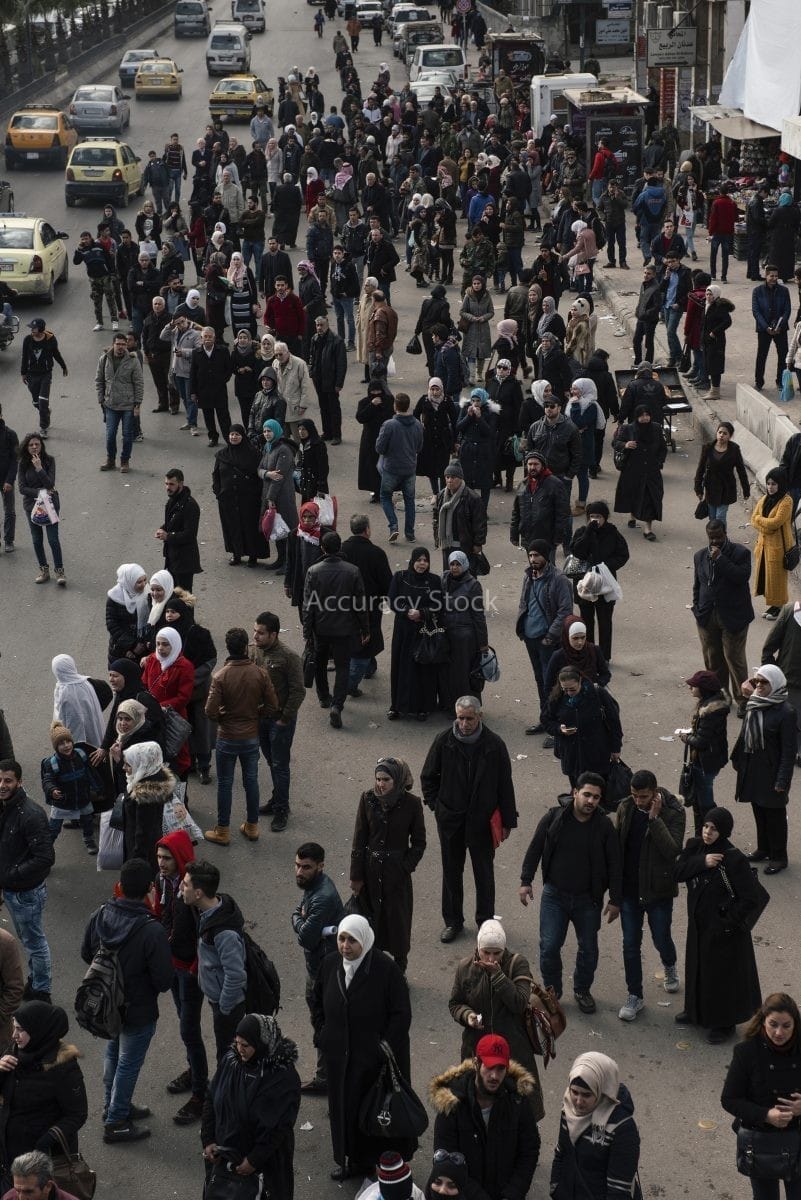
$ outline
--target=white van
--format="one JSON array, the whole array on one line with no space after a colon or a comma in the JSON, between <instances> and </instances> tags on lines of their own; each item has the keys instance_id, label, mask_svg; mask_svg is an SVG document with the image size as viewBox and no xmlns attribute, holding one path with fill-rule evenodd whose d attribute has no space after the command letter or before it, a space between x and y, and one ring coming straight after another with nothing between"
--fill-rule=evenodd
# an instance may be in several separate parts
<instances>
[{"instance_id":1,"label":"white van","mask_svg":"<svg viewBox=\"0 0 801 1200\"><path fill-rule=\"evenodd\" d=\"M422 45L417 47L412 58L410 66L410 80L414 81L420 73L445 69L453 69L466 81L469 77L469 69L466 54L463 48L458 44L442 44Z\"/></svg>"},{"instance_id":2,"label":"white van","mask_svg":"<svg viewBox=\"0 0 801 1200\"><path fill-rule=\"evenodd\" d=\"M564 96L565 91L571 89L591 89L597 87L597 77L588 73L573 73L560 75L536 75L532 77L530 88L530 105L531 127L536 137L540 136L552 113L556 113L563 124L568 118L567 102Z\"/></svg>"},{"instance_id":3,"label":"white van","mask_svg":"<svg viewBox=\"0 0 801 1200\"><path fill-rule=\"evenodd\" d=\"M252 32L264 32L266 27L265 14L265 0L231 0L231 20L240 23Z\"/></svg>"},{"instance_id":4,"label":"white van","mask_svg":"<svg viewBox=\"0 0 801 1200\"><path fill-rule=\"evenodd\" d=\"M207 42L206 57L207 75L224 75L249 72L251 64L250 34L243 23L216 22L212 29Z\"/></svg>"}]
</instances>

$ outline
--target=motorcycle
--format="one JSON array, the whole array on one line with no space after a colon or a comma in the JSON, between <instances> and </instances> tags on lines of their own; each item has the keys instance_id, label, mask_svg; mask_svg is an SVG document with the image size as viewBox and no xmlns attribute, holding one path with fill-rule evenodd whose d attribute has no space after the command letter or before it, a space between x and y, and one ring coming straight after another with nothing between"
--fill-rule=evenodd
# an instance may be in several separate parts
<instances>
[{"instance_id":1,"label":"motorcycle","mask_svg":"<svg viewBox=\"0 0 801 1200\"><path fill-rule=\"evenodd\" d=\"M5 351L19 331L20 325L19 318L14 314L12 317L7 319L0 327L0 351Z\"/></svg>"}]
</instances>

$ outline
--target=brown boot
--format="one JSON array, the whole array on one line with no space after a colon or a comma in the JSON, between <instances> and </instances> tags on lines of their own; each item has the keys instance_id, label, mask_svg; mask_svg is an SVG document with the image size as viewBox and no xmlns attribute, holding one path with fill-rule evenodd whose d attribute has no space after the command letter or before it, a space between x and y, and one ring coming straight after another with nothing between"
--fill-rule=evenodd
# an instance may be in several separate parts
<instances>
[{"instance_id":1,"label":"brown boot","mask_svg":"<svg viewBox=\"0 0 801 1200\"><path fill-rule=\"evenodd\" d=\"M584 514L586 506L584 502L576 501L571 508L571 512L573 516L579 516Z\"/></svg>"},{"instance_id":2,"label":"brown boot","mask_svg":"<svg viewBox=\"0 0 801 1200\"><path fill-rule=\"evenodd\" d=\"M121 473L129 473L130 469L129 462L128 460L121 460L120 465L120 469Z\"/></svg>"},{"instance_id":3,"label":"brown boot","mask_svg":"<svg viewBox=\"0 0 801 1200\"><path fill-rule=\"evenodd\" d=\"M258 823L252 823L245 821L240 827L240 832L249 840L253 842L257 841L259 837L259 828Z\"/></svg>"},{"instance_id":4,"label":"brown boot","mask_svg":"<svg viewBox=\"0 0 801 1200\"><path fill-rule=\"evenodd\" d=\"M106 462L99 467L100 471L104 472L116 470L116 460L113 458L107 458Z\"/></svg>"},{"instance_id":5,"label":"brown boot","mask_svg":"<svg viewBox=\"0 0 801 1200\"><path fill-rule=\"evenodd\" d=\"M204 839L219 845L228 846L230 843L230 830L228 826L215 825L213 829L204 832Z\"/></svg>"}]
</instances>

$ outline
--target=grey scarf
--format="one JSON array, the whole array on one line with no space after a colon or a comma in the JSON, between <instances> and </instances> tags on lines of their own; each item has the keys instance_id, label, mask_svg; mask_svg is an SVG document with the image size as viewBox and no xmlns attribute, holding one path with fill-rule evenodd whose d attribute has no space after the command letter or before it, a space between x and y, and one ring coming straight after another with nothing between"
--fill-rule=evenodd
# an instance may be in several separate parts
<instances>
[{"instance_id":1,"label":"grey scarf","mask_svg":"<svg viewBox=\"0 0 801 1200\"><path fill-rule=\"evenodd\" d=\"M483 731L483 722L480 721L474 733L470 734L461 734L457 721L453 723L453 733L455 738L461 743L467 745L474 745L479 739Z\"/></svg>"},{"instance_id":2,"label":"grey scarf","mask_svg":"<svg viewBox=\"0 0 801 1200\"><path fill-rule=\"evenodd\" d=\"M460 544L453 540L453 520L455 510L463 496L466 485L463 480L458 490L452 494L446 489L447 495L440 508L438 516L438 539L440 548L447 549Z\"/></svg>"},{"instance_id":3,"label":"grey scarf","mask_svg":"<svg viewBox=\"0 0 801 1200\"><path fill-rule=\"evenodd\" d=\"M747 701L745 718L743 724L743 743L745 752L750 754L765 749L764 724L764 711L774 705L782 703L788 699L786 687L774 689L769 696L763 697L754 695Z\"/></svg>"}]
</instances>

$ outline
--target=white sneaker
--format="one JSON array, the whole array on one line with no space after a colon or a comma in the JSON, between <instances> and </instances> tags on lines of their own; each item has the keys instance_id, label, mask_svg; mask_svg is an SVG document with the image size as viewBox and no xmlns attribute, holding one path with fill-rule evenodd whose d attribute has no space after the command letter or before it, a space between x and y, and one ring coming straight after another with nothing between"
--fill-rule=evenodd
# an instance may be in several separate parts
<instances>
[{"instance_id":1,"label":"white sneaker","mask_svg":"<svg viewBox=\"0 0 801 1200\"><path fill-rule=\"evenodd\" d=\"M112 320L112 331L116 332L117 331L119 330L119 325L118 321L114 320L113 322Z\"/></svg>"},{"instance_id":2,"label":"white sneaker","mask_svg":"<svg viewBox=\"0 0 801 1200\"><path fill-rule=\"evenodd\" d=\"M680 987L680 981L677 966L675 965L665 968L665 976L663 984L665 992L670 993L675 993L679 991Z\"/></svg>"},{"instance_id":3,"label":"white sneaker","mask_svg":"<svg viewBox=\"0 0 801 1200\"><path fill-rule=\"evenodd\" d=\"M630 994L625 1003L619 1011L619 1019L629 1022L634 1021L639 1013L644 1009L645 1005L643 998Z\"/></svg>"},{"instance_id":4,"label":"white sneaker","mask_svg":"<svg viewBox=\"0 0 801 1200\"><path fill-rule=\"evenodd\" d=\"M93 331L97 332L103 330L104 326L103 326L102 322L97 324L93 327Z\"/></svg>"}]
</instances>

